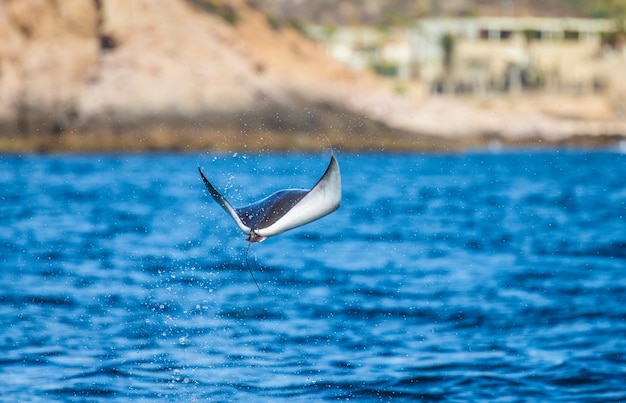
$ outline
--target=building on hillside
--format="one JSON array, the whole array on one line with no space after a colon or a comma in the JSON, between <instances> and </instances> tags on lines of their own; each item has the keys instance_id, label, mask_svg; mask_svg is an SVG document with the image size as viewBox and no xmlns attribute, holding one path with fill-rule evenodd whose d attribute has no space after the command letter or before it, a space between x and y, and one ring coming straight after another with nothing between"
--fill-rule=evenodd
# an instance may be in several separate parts
<instances>
[{"instance_id":1,"label":"building on hillside","mask_svg":"<svg viewBox=\"0 0 626 403\"><path fill-rule=\"evenodd\" d=\"M331 27L315 25L306 27L307 34L314 39L322 44L333 58L357 70L371 68L383 75L405 78L410 78L411 54L411 42L410 37L411 31L403 27L375 28L363 26L353 27Z\"/></svg>"},{"instance_id":2,"label":"building on hillside","mask_svg":"<svg viewBox=\"0 0 626 403\"><path fill-rule=\"evenodd\" d=\"M517 93L521 91L583 92L600 91L610 85L611 80L619 78L615 72L623 70L626 65L625 49L609 48L607 38L615 27L612 20L567 18L443 18L421 19L412 27L382 29L370 27L345 27L339 28L309 27L308 33L323 44L334 58L358 69L371 68L382 74L403 79L420 79L433 92L484 94L492 92Z\"/></svg>"}]
</instances>

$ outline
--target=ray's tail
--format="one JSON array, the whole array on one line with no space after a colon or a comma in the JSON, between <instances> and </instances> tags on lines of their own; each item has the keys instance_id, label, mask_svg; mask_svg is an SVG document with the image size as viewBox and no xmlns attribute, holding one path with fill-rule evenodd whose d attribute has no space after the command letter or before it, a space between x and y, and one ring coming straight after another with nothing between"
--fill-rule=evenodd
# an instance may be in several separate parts
<instances>
[{"instance_id":1,"label":"ray's tail","mask_svg":"<svg viewBox=\"0 0 626 403\"><path fill-rule=\"evenodd\" d=\"M261 291L258 283L250 267L248 257L249 259L249 251L252 244L252 242L249 242L246 251L246 257L245 255L246 265L247 266L249 273L250 273L253 280L259 291L260 292Z\"/></svg>"}]
</instances>

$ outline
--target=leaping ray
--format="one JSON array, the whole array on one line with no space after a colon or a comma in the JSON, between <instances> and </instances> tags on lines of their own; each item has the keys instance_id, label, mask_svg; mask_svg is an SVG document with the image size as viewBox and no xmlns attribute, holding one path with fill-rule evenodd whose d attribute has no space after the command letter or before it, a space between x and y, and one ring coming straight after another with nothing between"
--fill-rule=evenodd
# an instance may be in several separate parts
<instances>
[{"instance_id":1,"label":"leaping ray","mask_svg":"<svg viewBox=\"0 0 626 403\"><path fill-rule=\"evenodd\" d=\"M336 157L332 156L325 172L316 185L309 190L303 189L291 189L281 190L255 203L237 208L233 207L226 198L219 193L207 179L200 168L198 167L199 172L206 187L212 197L232 218L241 230L248 236L247 240L251 243L260 242L269 237L274 236L324 217L339 208L341 200L341 179L339 166Z\"/></svg>"},{"instance_id":2,"label":"leaping ray","mask_svg":"<svg viewBox=\"0 0 626 403\"><path fill-rule=\"evenodd\" d=\"M281 190L257 202L234 209L230 202L218 192L207 179L200 168L198 169L207 189L216 202L230 215L238 226L248 237L248 242L261 242L267 238L314 221L327 215L339 208L341 200L341 177L338 163L335 157L331 156L330 162L323 176L312 189L291 189Z\"/></svg>"}]
</instances>

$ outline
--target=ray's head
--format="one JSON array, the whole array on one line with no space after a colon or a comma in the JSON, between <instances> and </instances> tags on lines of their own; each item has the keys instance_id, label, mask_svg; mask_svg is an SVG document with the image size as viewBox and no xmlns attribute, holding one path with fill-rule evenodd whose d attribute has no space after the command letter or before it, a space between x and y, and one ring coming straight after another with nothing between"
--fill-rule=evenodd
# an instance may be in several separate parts
<instances>
[{"instance_id":1,"label":"ray's head","mask_svg":"<svg viewBox=\"0 0 626 403\"><path fill-rule=\"evenodd\" d=\"M247 241L251 243L260 242L264 241L267 238L265 237L260 235L253 229L251 229L247 239Z\"/></svg>"}]
</instances>

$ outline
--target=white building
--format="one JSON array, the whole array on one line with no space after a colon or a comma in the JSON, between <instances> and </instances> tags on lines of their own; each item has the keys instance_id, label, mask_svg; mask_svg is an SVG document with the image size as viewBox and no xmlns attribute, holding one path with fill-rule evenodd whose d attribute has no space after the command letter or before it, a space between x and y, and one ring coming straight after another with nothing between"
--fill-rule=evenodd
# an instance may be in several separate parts
<instances>
[{"instance_id":1,"label":"white building","mask_svg":"<svg viewBox=\"0 0 626 403\"><path fill-rule=\"evenodd\" d=\"M367 27L346 27L328 28L317 26L309 27L308 31L311 36L322 43L333 57L357 69L372 68L402 79L418 79L430 86L433 91L477 92L498 91L519 91L523 88L551 90L575 89L585 91L601 87L609 69L603 61L603 36L615 29L612 20L569 18L503 18L433 18L421 19L410 27L397 27L386 29ZM443 62L446 57L442 41L446 36L451 50L448 65Z\"/></svg>"}]
</instances>

